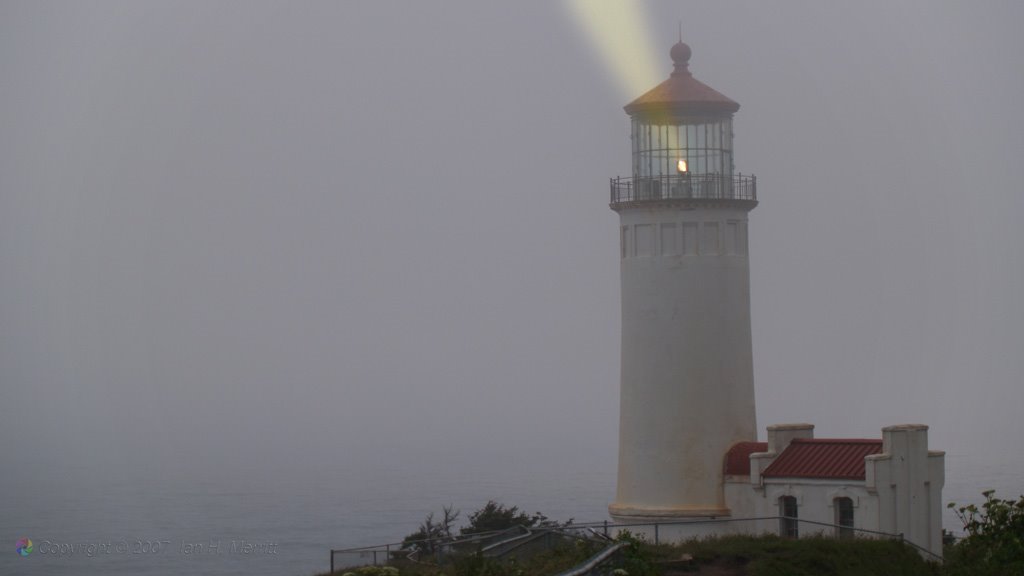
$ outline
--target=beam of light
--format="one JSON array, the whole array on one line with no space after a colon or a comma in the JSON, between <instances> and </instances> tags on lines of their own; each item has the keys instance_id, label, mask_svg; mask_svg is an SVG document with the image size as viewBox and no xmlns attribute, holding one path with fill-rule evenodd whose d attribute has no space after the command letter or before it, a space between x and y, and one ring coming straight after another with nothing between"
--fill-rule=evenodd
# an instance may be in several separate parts
<instances>
[{"instance_id":1,"label":"beam of light","mask_svg":"<svg viewBox=\"0 0 1024 576\"><path fill-rule=\"evenodd\" d=\"M566 0L568 13L586 36L615 81L624 98L631 100L658 84L667 76L664 65L668 58L657 59L651 35L647 29L643 3L635 0Z\"/></svg>"}]
</instances>

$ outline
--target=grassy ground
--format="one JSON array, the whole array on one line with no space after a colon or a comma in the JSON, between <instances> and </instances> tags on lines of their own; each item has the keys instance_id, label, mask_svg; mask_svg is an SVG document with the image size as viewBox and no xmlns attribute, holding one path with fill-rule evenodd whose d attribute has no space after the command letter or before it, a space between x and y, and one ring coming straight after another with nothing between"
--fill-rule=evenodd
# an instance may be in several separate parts
<instances>
[{"instance_id":1,"label":"grassy ground","mask_svg":"<svg viewBox=\"0 0 1024 576\"><path fill-rule=\"evenodd\" d=\"M689 542L673 546L644 545L658 572L665 575L682 574L736 576L878 576L902 575L909 576L934 576L940 573L937 565L926 562L913 549L898 542L882 540L858 539L840 540L821 538L811 538L792 540L769 536L732 536ZM682 558L692 558L688 563Z\"/></svg>"},{"instance_id":2,"label":"grassy ground","mask_svg":"<svg viewBox=\"0 0 1024 576\"><path fill-rule=\"evenodd\" d=\"M585 561L600 550L601 546L595 543L580 542L576 544L565 544L531 555L528 559L517 560L500 560L471 555L455 558L441 565L413 562L406 559L397 559L389 565L398 570L398 576L530 576L554 575L569 569ZM351 572L358 576L396 576L371 567L357 568L340 568L335 575ZM318 576L328 576L327 572Z\"/></svg>"}]
</instances>

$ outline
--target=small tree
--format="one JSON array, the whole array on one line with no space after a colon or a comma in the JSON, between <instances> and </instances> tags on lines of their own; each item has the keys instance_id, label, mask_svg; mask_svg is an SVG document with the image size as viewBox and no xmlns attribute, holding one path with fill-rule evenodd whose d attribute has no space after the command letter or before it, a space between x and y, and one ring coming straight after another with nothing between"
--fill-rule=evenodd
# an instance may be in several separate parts
<instances>
[{"instance_id":1,"label":"small tree","mask_svg":"<svg viewBox=\"0 0 1024 576\"><path fill-rule=\"evenodd\" d=\"M983 491L986 500L979 508L973 504L957 508L955 503L948 504L948 508L956 508L956 513L963 524L967 535L953 546L947 556L946 572L953 576L995 576L1024 575L1024 494L1016 501L993 498L994 490Z\"/></svg>"},{"instance_id":2,"label":"small tree","mask_svg":"<svg viewBox=\"0 0 1024 576\"><path fill-rule=\"evenodd\" d=\"M443 508L443 519L435 523L433 512L429 513L419 527L417 531L406 536L403 540L402 549L414 549L423 554L433 554L437 549L438 545L453 538L452 530L460 512L450 505Z\"/></svg>"},{"instance_id":3,"label":"small tree","mask_svg":"<svg viewBox=\"0 0 1024 576\"><path fill-rule=\"evenodd\" d=\"M517 526L531 527L538 526L552 526L558 523L549 521L546 516L538 512L531 515L521 512L517 506L507 507L490 499L486 505L469 516L469 525L461 529L461 534L468 535L486 532L503 530Z\"/></svg>"}]
</instances>

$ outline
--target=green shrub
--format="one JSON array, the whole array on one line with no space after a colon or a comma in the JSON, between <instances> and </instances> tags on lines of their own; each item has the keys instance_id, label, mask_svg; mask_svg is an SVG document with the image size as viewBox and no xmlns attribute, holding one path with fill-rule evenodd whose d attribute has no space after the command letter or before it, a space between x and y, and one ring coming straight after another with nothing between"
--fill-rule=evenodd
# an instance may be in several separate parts
<instances>
[{"instance_id":1,"label":"green shrub","mask_svg":"<svg viewBox=\"0 0 1024 576\"><path fill-rule=\"evenodd\" d=\"M469 516L469 525L461 529L461 535L468 535L508 529L517 526L531 527L536 526L546 526L551 524L546 516L538 512L531 515L521 512L517 506L508 507L491 500L486 505Z\"/></svg>"},{"instance_id":2,"label":"green shrub","mask_svg":"<svg viewBox=\"0 0 1024 576\"><path fill-rule=\"evenodd\" d=\"M397 568L389 566L364 566L354 570L354 571L343 574L343 576L399 576L399 571Z\"/></svg>"},{"instance_id":3,"label":"green shrub","mask_svg":"<svg viewBox=\"0 0 1024 576\"><path fill-rule=\"evenodd\" d=\"M956 508L957 515L963 524L967 536L947 548L945 574L952 576L1024 576L1024 495L1017 501L995 498L993 490L982 492L986 500L980 508L972 504ZM956 503L949 503L948 508L955 508Z\"/></svg>"}]
</instances>

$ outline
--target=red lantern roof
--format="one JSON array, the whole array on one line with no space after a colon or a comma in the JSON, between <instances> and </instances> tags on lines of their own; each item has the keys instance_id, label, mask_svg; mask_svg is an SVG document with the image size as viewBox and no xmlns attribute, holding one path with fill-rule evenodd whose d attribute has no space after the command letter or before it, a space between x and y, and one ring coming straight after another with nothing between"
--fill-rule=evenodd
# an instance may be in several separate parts
<instances>
[{"instance_id":1,"label":"red lantern roof","mask_svg":"<svg viewBox=\"0 0 1024 576\"><path fill-rule=\"evenodd\" d=\"M628 115L692 115L697 114L728 115L737 112L741 105L694 78L687 67L691 52L690 47L681 41L671 48L670 53L675 69L668 79L624 107Z\"/></svg>"}]
</instances>

